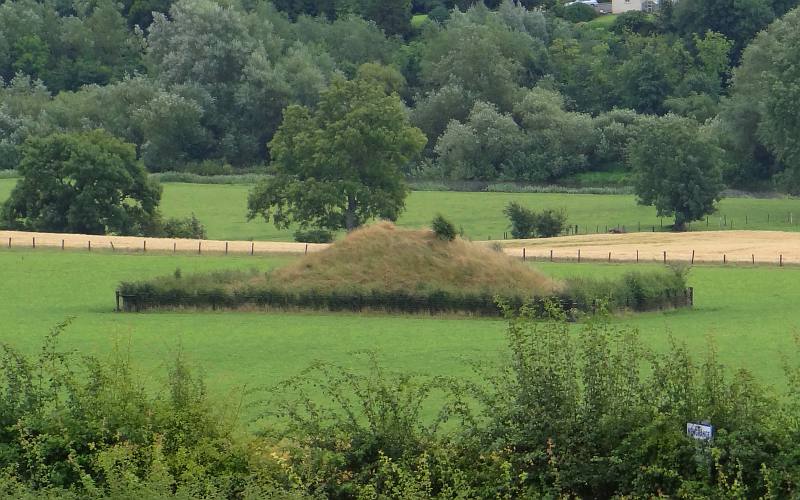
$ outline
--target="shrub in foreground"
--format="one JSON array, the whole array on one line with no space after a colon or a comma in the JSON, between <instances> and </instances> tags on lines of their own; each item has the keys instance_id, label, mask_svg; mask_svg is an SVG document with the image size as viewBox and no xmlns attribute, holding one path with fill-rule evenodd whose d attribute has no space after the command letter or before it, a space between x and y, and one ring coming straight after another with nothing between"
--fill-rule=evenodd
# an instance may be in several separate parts
<instances>
[{"instance_id":1,"label":"shrub in foreground","mask_svg":"<svg viewBox=\"0 0 800 500\"><path fill-rule=\"evenodd\" d=\"M29 357L5 345L0 356L0 423L0 495L15 498L183 498L187 499L324 498L349 499L392 498L445 499L526 498L796 498L800 492L800 368L787 362L786 388L779 393L758 383L749 373L721 365L712 341L697 358L686 346L672 340L664 352L652 352L640 340L637 331L613 325L600 316L575 329L557 305L544 304L547 320L526 306L517 314L507 307L507 346L500 361L477 365L475 376L462 379L389 372L371 352L356 370L319 361L250 403L262 408L269 425L256 436L246 434L230 415L231 404L213 404L200 380L179 356L171 365L162 390L147 391L127 357L116 355L104 361L57 350L58 327L47 339L38 357ZM717 429L712 440L703 443L686 436L686 422L709 420Z\"/></svg>"}]
</instances>

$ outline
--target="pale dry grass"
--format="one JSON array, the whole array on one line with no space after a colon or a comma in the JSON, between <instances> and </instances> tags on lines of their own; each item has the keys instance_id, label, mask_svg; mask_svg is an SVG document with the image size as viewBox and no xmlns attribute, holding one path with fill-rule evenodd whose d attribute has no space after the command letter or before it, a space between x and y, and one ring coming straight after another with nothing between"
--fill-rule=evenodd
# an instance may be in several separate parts
<instances>
[{"instance_id":1,"label":"pale dry grass","mask_svg":"<svg viewBox=\"0 0 800 500\"><path fill-rule=\"evenodd\" d=\"M439 240L432 231L400 229L388 222L382 222L355 231L326 250L307 256L273 273L271 279L302 288L326 290L356 286L372 289L413 291L418 290L485 291L496 292L523 291L537 295L549 294L559 289L559 283L513 258L484 246L460 239L450 242Z\"/></svg>"},{"instance_id":2,"label":"pale dry grass","mask_svg":"<svg viewBox=\"0 0 800 500\"><path fill-rule=\"evenodd\" d=\"M637 255L640 261L663 261L665 251L669 262L690 262L694 251L694 261L702 263L722 263L724 258L727 262L750 263L755 259L756 264L778 264L782 254L784 264L800 264L800 233L771 231L742 231L732 230L677 233L640 233L584 235L543 239L504 241L504 252L521 258L524 248L527 257L535 259L549 259L551 249L555 260L576 259L579 249L583 260L607 260L610 251L612 261L636 261Z\"/></svg>"},{"instance_id":3,"label":"pale dry grass","mask_svg":"<svg viewBox=\"0 0 800 500\"><path fill-rule=\"evenodd\" d=\"M223 253L227 252L240 254L251 253L274 253L303 254L318 251L329 246L322 244L310 244L290 242L279 242L200 240L120 236L113 236L6 231L0 231L0 248L24 248L41 247L61 248L63 242L64 248L89 250L90 244L92 250L147 251L193 253Z\"/></svg>"}]
</instances>

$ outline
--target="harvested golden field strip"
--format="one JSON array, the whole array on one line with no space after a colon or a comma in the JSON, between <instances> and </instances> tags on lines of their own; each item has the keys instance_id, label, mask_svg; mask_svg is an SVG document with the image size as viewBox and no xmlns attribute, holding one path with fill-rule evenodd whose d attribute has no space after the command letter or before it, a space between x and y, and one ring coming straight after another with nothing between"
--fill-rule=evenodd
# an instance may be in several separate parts
<instances>
[{"instance_id":1,"label":"harvested golden field strip","mask_svg":"<svg viewBox=\"0 0 800 500\"><path fill-rule=\"evenodd\" d=\"M724 257L728 262L751 263L754 255L757 264L778 264L782 254L784 264L800 264L800 233L772 231L741 231L733 230L680 233L640 233L583 235L542 239L499 241L509 255L521 257L524 247L527 257L536 259L549 258L551 249L555 260L576 260L579 248L582 260L607 260L610 251L612 261L635 261L638 253L640 261L662 261L665 250L669 262L690 262L694 250L696 263L721 263ZM88 250L90 241L92 250L113 250L129 251L146 251L197 253L199 248L202 253L224 253L227 242L229 253L245 254L252 252L262 254L268 253L303 254L306 250L306 243L289 242L200 240L89 235L4 231L0 231L0 248L7 248L11 238L11 248L31 248L35 237L37 247L60 248L63 240L65 248ZM317 252L330 246L326 244L308 244L308 252Z\"/></svg>"},{"instance_id":2,"label":"harvested golden field strip","mask_svg":"<svg viewBox=\"0 0 800 500\"><path fill-rule=\"evenodd\" d=\"M223 253L227 250L230 253L279 253L300 254L317 251L329 246L324 244L310 244L291 242L277 242L200 240L141 237L112 236L6 231L0 231L0 247L23 248L42 247L61 248L63 243L64 248L89 250L91 245L91 250L152 251L163 252L204 253L208 252Z\"/></svg>"},{"instance_id":3,"label":"harvested golden field strip","mask_svg":"<svg viewBox=\"0 0 800 500\"><path fill-rule=\"evenodd\" d=\"M690 262L694 253L694 262L711 263L733 262L740 263L751 263L754 257L756 264L778 264L782 256L784 264L800 264L800 234L774 231L739 231L733 230L678 233L649 233L603 234L561 237L545 239L517 240L501 242L508 254L522 257L524 248L527 257L536 259L549 258L551 249L555 260L577 260L579 249L581 259L592 260L608 260L610 251L612 261L635 261L638 257L640 261L663 261L665 251L668 262Z\"/></svg>"}]
</instances>

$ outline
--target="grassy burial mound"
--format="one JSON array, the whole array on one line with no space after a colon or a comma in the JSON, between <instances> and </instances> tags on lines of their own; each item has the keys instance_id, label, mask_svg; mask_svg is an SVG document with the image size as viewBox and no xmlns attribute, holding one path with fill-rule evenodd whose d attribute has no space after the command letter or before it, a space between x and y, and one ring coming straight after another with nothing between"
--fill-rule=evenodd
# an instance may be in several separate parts
<instances>
[{"instance_id":1,"label":"grassy burial mound","mask_svg":"<svg viewBox=\"0 0 800 500\"><path fill-rule=\"evenodd\" d=\"M515 309L528 302L541 309L548 300L566 309L592 310L599 300L606 300L612 308L644 309L677 306L686 304L685 283L682 274L666 272L626 275L622 280L606 281L583 279L563 282L551 278L513 258L484 246L460 239L444 242L431 231L400 229L389 223L379 223L353 232L324 251L306 256L284 267L264 273L257 270L216 272L183 276L178 269L174 274L149 281L121 283L119 290L125 311L138 311L155 308L299 308L344 311L374 310L411 313L434 313L457 312L484 315L500 315L499 298Z\"/></svg>"}]
</instances>

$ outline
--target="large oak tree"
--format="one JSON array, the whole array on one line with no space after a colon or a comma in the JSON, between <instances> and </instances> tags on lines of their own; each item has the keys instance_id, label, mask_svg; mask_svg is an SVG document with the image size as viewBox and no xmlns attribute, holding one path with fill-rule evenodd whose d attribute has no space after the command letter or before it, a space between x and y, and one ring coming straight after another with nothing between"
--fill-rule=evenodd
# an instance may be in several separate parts
<instances>
[{"instance_id":1,"label":"large oak tree","mask_svg":"<svg viewBox=\"0 0 800 500\"><path fill-rule=\"evenodd\" d=\"M134 145L123 142L102 130L78 133L58 133L46 137L29 139L23 146L19 172L22 177L0 211L3 224L11 228L38 231L95 234L143 234L149 232L158 219L157 207L161 196L161 187L149 181L145 170L136 159Z\"/></svg>"},{"instance_id":2,"label":"large oak tree","mask_svg":"<svg viewBox=\"0 0 800 500\"><path fill-rule=\"evenodd\" d=\"M635 188L640 204L656 206L658 216L675 216L674 230L685 230L686 224L713 212L723 187L721 169L722 150L709 139L696 121L670 114L660 118L652 118L641 127L638 137L630 143L628 150L629 160L635 172Z\"/></svg>"},{"instance_id":3,"label":"large oak tree","mask_svg":"<svg viewBox=\"0 0 800 500\"><path fill-rule=\"evenodd\" d=\"M421 131L409 125L405 110L397 94L386 95L383 85L358 79L350 81L339 78L324 92L316 109L295 105L286 108L283 122L269 146L273 160L271 177L257 186L248 196L249 219L259 216L283 229L293 223L305 227L352 230L375 216L395 221L403 209L407 188L400 169L423 149L426 139Z\"/></svg>"}]
</instances>

